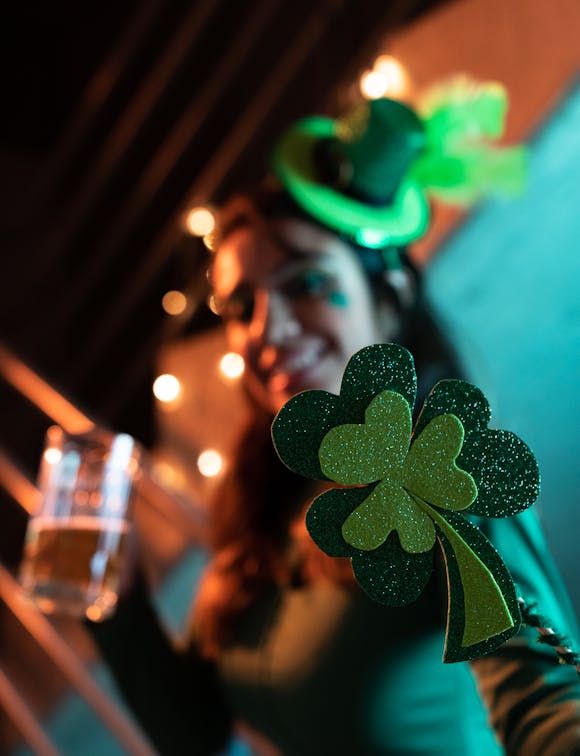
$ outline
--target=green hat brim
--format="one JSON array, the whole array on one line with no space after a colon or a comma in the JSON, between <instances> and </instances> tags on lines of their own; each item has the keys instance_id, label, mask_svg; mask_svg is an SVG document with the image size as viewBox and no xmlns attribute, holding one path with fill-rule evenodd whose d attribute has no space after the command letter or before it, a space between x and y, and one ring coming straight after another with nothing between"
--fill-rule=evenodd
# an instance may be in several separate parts
<instances>
[{"instance_id":1,"label":"green hat brim","mask_svg":"<svg viewBox=\"0 0 580 756\"><path fill-rule=\"evenodd\" d=\"M322 117L311 117L302 120L289 129L282 138L273 155L273 169L296 202L306 211L322 223L339 232L347 234L366 247L379 247L388 244L403 245L421 236L427 228L429 213L427 200L420 186L410 179L403 179L389 207L375 207L356 200L318 181L314 161L314 148L319 140L335 137L335 120Z\"/></svg>"}]
</instances>

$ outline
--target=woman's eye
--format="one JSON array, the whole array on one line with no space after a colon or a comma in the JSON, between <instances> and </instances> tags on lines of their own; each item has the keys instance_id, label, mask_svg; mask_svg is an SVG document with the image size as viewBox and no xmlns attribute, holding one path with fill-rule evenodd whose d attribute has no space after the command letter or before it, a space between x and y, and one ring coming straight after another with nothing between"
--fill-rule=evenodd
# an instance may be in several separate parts
<instances>
[{"instance_id":1,"label":"woman's eye","mask_svg":"<svg viewBox=\"0 0 580 756\"><path fill-rule=\"evenodd\" d=\"M297 298L305 296L324 296L330 292L335 286L335 281L334 276L323 271L315 270L305 270L291 277L282 287L282 291L288 296Z\"/></svg>"}]
</instances>

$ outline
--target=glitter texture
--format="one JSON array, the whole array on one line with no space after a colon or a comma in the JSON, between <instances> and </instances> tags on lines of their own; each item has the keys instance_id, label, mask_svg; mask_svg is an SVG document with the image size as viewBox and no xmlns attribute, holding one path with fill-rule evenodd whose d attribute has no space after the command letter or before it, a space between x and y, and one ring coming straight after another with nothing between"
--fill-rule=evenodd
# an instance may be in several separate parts
<instances>
[{"instance_id":1,"label":"glitter texture","mask_svg":"<svg viewBox=\"0 0 580 756\"><path fill-rule=\"evenodd\" d=\"M365 411L364 423L340 425L331 429L323 438L318 452L323 472L329 478L343 485L353 485L368 484L387 477L400 478L402 469L408 450L412 427L411 414L408 402L398 393L388 390L374 397Z\"/></svg>"},{"instance_id":2,"label":"glitter texture","mask_svg":"<svg viewBox=\"0 0 580 756\"><path fill-rule=\"evenodd\" d=\"M412 445L404 465L402 482L406 489L435 506L446 509L463 510L470 506L476 498L478 491L473 479L470 475L456 465L456 459L462 447L464 436L462 424L453 414L436 416L424 429Z\"/></svg>"},{"instance_id":3,"label":"glitter texture","mask_svg":"<svg viewBox=\"0 0 580 756\"><path fill-rule=\"evenodd\" d=\"M338 425L350 423L363 423L366 409L374 397L385 390L390 390L402 395L412 407L416 393L416 379L412 356L407 350L395 344L369 346L359 351L350 359L344 374L339 396L320 390L302 392L289 400L276 416L272 428L273 443L281 460L295 472L308 478L327 479L319 464L318 451L323 438L330 429Z\"/></svg>"},{"instance_id":4,"label":"glitter texture","mask_svg":"<svg viewBox=\"0 0 580 756\"><path fill-rule=\"evenodd\" d=\"M439 527L437 535L444 555L449 588L449 600L448 617L443 662L466 661L489 653L518 632L521 622L521 616L514 585L508 570L500 556L486 536L459 513L449 511L441 514L462 541L480 558L494 578L504 599L512 622L511 626L497 634L468 646L463 645L466 624L464 587L457 557L452 545ZM484 624L489 616L490 606L481 600L477 605L477 611L470 620Z\"/></svg>"},{"instance_id":5,"label":"glitter texture","mask_svg":"<svg viewBox=\"0 0 580 756\"><path fill-rule=\"evenodd\" d=\"M306 525L314 541L330 556L351 557L355 576L363 589L375 600L386 605L403 605L416 599L427 583L432 569L433 546L437 539L444 554L449 588L449 608L444 661L461 661L489 652L517 632L521 618L512 581L502 559L483 533L465 518L461 511L479 516L504 517L522 511L535 500L540 486L537 464L529 448L512 432L487 428L491 415L488 402L478 388L460 380L440 381L428 397L411 437L411 412L417 390L412 356L403 348L393 344L368 347L354 355L346 368L339 397L322 391L306 391L292 398L282 409L273 423L272 436L280 458L292 469L308 477L331 480L349 488L333 488L315 499L307 514Z\"/></svg>"},{"instance_id":6,"label":"glitter texture","mask_svg":"<svg viewBox=\"0 0 580 756\"><path fill-rule=\"evenodd\" d=\"M538 466L533 454L527 445L513 433L505 430L491 430L487 427L491 417L489 405L481 391L471 384L457 380L445 380L437 384L428 397L417 422L415 433L420 433L433 418L445 413L451 413L459 419L463 427L465 436L462 449L457 459L458 466L472 475L479 494L469 510L470 514L492 517L504 517L514 515L528 508L538 497L540 486L540 478Z\"/></svg>"}]
</instances>

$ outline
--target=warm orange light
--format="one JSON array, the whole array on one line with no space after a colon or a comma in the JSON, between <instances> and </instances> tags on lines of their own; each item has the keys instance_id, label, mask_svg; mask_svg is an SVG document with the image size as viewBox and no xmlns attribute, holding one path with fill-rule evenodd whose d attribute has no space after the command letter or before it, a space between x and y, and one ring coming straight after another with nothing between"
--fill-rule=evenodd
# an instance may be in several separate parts
<instances>
[{"instance_id":1,"label":"warm orange light","mask_svg":"<svg viewBox=\"0 0 580 756\"><path fill-rule=\"evenodd\" d=\"M86 609L85 614L88 619L94 622L100 622L103 618L104 612L99 606L95 605L91 605Z\"/></svg>"},{"instance_id":2,"label":"warm orange light","mask_svg":"<svg viewBox=\"0 0 580 756\"><path fill-rule=\"evenodd\" d=\"M189 232L195 236L204 237L212 233L215 227L215 219L214 215L210 209L206 207L197 207L189 211L186 220L186 226Z\"/></svg>"},{"instance_id":3,"label":"warm orange light","mask_svg":"<svg viewBox=\"0 0 580 756\"><path fill-rule=\"evenodd\" d=\"M215 251L216 245L216 235L212 230L212 232L204 235L202 240L206 248L211 252Z\"/></svg>"},{"instance_id":4,"label":"warm orange light","mask_svg":"<svg viewBox=\"0 0 580 756\"><path fill-rule=\"evenodd\" d=\"M0 477L3 487L12 497L17 502L30 514L37 512L41 504L41 495L39 490L30 482L25 474L18 468L13 463L7 456L0 451Z\"/></svg>"},{"instance_id":5,"label":"warm orange light","mask_svg":"<svg viewBox=\"0 0 580 756\"><path fill-rule=\"evenodd\" d=\"M406 91L408 87L408 76L404 67L397 59L389 55L381 55L375 60L374 67L374 71L381 74L386 83L385 95L396 98L402 96Z\"/></svg>"},{"instance_id":6,"label":"warm orange light","mask_svg":"<svg viewBox=\"0 0 580 756\"><path fill-rule=\"evenodd\" d=\"M62 452L58 449L54 447L50 447L45 450L43 455L46 462L50 464L56 464L61 460L62 456Z\"/></svg>"},{"instance_id":7,"label":"warm orange light","mask_svg":"<svg viewBox=\"0 0 580 756\"><path fill-rule=\"evenodd\" d=\"M200 453L197 461L197 465L200 472L204 477L215 477L221 472L223 465L223 459L220 453L215 450L207 449Z\"/></svg>"},{"instance_id":8,"label":"warm orange light","mask_svg":"<svg viewBox=\"0 0 580 756\"><path fill-rule=\"evenodd\" d=\"M381 55L376 58L372 70L365 71L361 76L359 84L361 92L366 99L377 99L385 96L400 98L407 92L409 83L407 73L403 65L395 57L388 55Z\"/></svg>"},{"instance_id":9,"label":"warm orange light","mask_svg":"<svg viewBox=\"0 0 580 756\"><path fill-rule=\"evenodd\" d=\"M184 472L169 461L164 459L160 459L155 461L152 467L152 471L155 478L158 482L171 488L181 488L185 487L186 483Z\"/></svg>"},{"instance_id":10,"label":"warm orange light","mask_svg":"<svg viewBox=\"0 0 580 756\"><path fill-rule=\"evenodd\" d=\"M220 315L219 314L218 308L215 296L213 294L208 297L207 301L207 305L211 312L216 315Z\"/></svg>"},{"instance_id":11,"label":"warm orange light","mask_svg":"<svg viewBox=\"0 0 580 756\"><path fill-rule=\"evenodd\" d=\"M169 485L174 485L177 477L175 469L168 463L164 461L157 461L153 466L153 472L156 478L162 483Z\"/></svg>"},{"instance_id":12,"label":"warm orange light","mask_svg":"<svg viewBox=\"0 0 580 756\"><path fill-rule=\"evenodd\" d=\"M4 347L0 344L0 375L20 393L28 399L65 430L71 433L85 433L94 427L93 421L88 418Z\"/></svg>"},{"instance_id":13,"label":"warm orange light","mask_svg":"<svg viewBox=\"0 0 580 756\"><path fill-rule=\"evenodd\" d=\"M175 316L183 313L187 307L187 297L180 291L176 290L173 290L166 292L162 299L162 307L167 314Z\"/></svg>"},{"instance_id":14,"label":"warm orange light","mask_svg":"<svg viewBox=\"0 0 580 756\"><path fill-rule=\"evenodd\" d=\"M232 380L241 377L245 368L245 363L242 356L233 352L224 354L220 361L220 370L225 377Z\"/></svg>"},{"instance_id":15,"label":"warm orange light","mask_svg":"<svg viewBox=\"0 0 580 756\"><path fill-rule=\"evenodd\" d=\"M164 374L157 377L153 384L153 393L158 400L162 402L172 402L181 394L181 385L178 379L174 375L168 374Z\"/></svg>"},{"instance_id":16,"label":"warm orange light","mask_svg":"<svg viewBox=\"0 0 580 756\"><path fill-rule=\"evenodd\" d=\"M364 72L360 79L360 90L364 97L368 99L378 99L386 94L388 86L388 78L380 71L373 70Z\"/></svg>"}]
</instances>

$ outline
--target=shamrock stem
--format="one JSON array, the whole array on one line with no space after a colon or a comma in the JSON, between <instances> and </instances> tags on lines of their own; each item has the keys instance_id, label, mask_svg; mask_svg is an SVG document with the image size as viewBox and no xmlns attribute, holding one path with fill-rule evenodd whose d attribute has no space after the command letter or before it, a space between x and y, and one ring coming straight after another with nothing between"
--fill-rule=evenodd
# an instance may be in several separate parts
<instances>
[{"instance_id":1,"label":"shamrock stem","mask_svg":"<svg viewBox=\"0 0 580 756\"><path fill-rule=\"evenodd\" d=\"M415 500L434 521L444 537L438 536L445 556L449 594L449 616L454 615L458 612L463 615L463 630L460 643L465 648L487 640L504 632L515 625L502 592L489 568L477 555L466 541L437 509L415 495ZM452 572L458 576L461 586L457 585L458 581L452 579ZM461 522L469 525L461 515Z\"/></svg>"}]
</instances>

